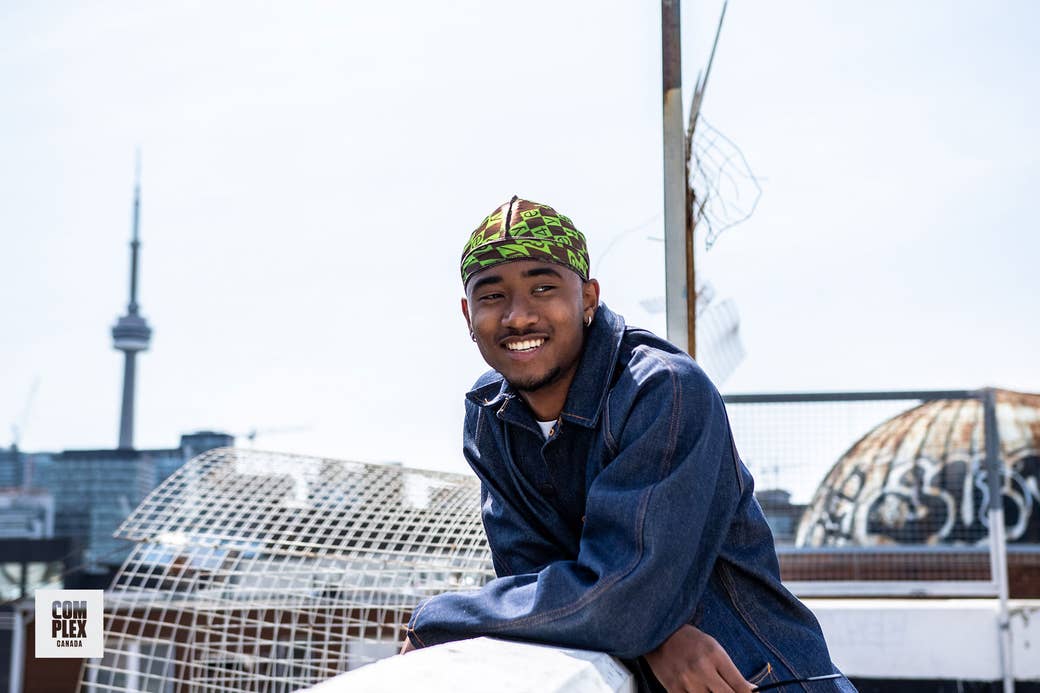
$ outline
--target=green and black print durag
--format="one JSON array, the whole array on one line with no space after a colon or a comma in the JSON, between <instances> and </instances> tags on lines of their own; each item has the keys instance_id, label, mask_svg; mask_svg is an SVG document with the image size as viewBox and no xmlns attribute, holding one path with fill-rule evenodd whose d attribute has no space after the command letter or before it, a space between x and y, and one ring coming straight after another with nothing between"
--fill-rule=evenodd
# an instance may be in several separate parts
<instances>
[{"instance_id":1,"label":"green and black print durag","mask_svg":"<svg viewBox=\"0 0 1040 693\"><path fill-rule=\"evenodd\" d=\"M577 273L583 280L589 280L589 259L585 237L567 216L558 214L552 207L513 196L510 201L499 206L473 231L463 251L461 262L461 273L464 287L474 274L494 265L520 260L534 260L562 265Z\"/></svg>"}]
</instances>

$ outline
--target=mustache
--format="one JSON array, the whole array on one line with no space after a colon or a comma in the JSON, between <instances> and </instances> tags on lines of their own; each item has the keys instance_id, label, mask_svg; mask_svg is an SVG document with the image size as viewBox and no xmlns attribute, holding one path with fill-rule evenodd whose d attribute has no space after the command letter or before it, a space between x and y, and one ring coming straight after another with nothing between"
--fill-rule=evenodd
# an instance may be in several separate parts
<instances>
[{"instance_id":1,"label":"mustache","mask_svg":"<svg viewBox=\"0 0 1040 693\"><path fill-rule=\"evenodd\" d=\"M498 344L508 339L512 339L530 337L543 338L548 339L550 335L546 330L523 330L507 329L496 335L495 339Z\"/></svg>"}]
</instances>

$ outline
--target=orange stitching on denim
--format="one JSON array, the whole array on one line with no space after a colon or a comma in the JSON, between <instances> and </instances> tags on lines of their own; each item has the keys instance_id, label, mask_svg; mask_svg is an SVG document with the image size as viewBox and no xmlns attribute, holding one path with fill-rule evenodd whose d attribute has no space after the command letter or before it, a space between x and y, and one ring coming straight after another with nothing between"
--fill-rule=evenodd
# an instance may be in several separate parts
<instances>
[{"instance_id":1,"label":"orange stitching on denim","mask_svg":"<svg viewBox=\"0 0 1040 693\"><path fill-rule=\"evenodd\" d=\"M719 574L730 602L741 616L747 626L754 634L787 668L796 678L803 678L803 675L799 673L773 644L762 635L754 621L737 599L736 589L727 566L719 561ZM805 683L801 681L800 686L805 690L809 690Z\"/></svg>"},{"instance_id":2,"label":"orange stitching on denim","mask_svg":"<svg viewBox=\"0 0 1040 693\"><path fill-rule=\"evenodd\" d=\"M765 668L755 675L747 679L753 686L757 686L772 673L772 668L771 663L767 662Z\"/></svg>"},{"instance_id":3,"label":"orange stitching on denim","mask_svg":"<svg viewBox=\"0 0 1040 693\"><path fill-rule=\"evenodd\" d=\"M568 616L578 611L596 598L604 591L608 589L632 573L643 557L643 535L640 531L637 554L632 563L611 580L600 584L586 592L584 596L574 603L540 615L533 615L519 619L515 619L497 626L486 626L482 629L486 632L496 632L507 628L531 624L536 625L546 623L560 617ZM649 503L650 490L643 497L638 515L640 525L645 521L646 508Z\"/></svg>"},{"instance_id":4,"label":"orange stitching on denim","mask_svg":"<svg viewBox=\"0 0 1040 693\"><path fill-rule=\"evenodd\" d=\"M513 620L496 626L484 626L484 632L496 632L507 628L533 624L543 624L560 617L570 616L600 596L600 594L630 575L643 560L645 547L645 522L646 514L654 489L663 477L659 476L652 487L643 494L637 516L637 525L639 529L637 536L637 550L634 560L610 581L602 583L587 592L578 600L570 605L546 613ZM669 444L662 455L661 472L671 468L672 458L674 458L678 435L678 424L681 418L679 410L679 386L676 371L659 357L653 356L668 372L671 380L673 397L671 415L669 425Z\"/></svg>"},{"instance_id":5,"label":"orange stitching on denim","mask_svg":"<svg viewBox=\"0 0 1040 693\"><path fill-rule=\"evenodd\" d=\"M426 644L418 634L414 627L409 624L405 624L406 634L414 636L421 646L426 648ZM415 612L412 617L412 621L416 620L421 612L429 602L428 600L423 602Z\"/></svg>"}]
</instances>

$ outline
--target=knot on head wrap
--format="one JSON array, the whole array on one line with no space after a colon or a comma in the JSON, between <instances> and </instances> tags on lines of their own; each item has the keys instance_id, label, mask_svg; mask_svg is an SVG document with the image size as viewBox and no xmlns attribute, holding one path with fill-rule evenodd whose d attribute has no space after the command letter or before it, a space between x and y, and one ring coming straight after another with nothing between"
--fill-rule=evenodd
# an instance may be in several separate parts
<instances>
[{"instance_id":1,"label":"knot on head wrap","mask_svg":"<svg viewBox=\"0 0 1040 693\"><path fill-rule=\"evenodd\" d=\"M589 260L585 236L575 228L570 219L546 205L518 198L515 194L510 201L499 206L473 231L463 251L461 262L461 273L464 287L474 274L494 265L520 260L534 260L562 265L577 273L585 282L589 279Z\"/></svg>"}]
</instances>

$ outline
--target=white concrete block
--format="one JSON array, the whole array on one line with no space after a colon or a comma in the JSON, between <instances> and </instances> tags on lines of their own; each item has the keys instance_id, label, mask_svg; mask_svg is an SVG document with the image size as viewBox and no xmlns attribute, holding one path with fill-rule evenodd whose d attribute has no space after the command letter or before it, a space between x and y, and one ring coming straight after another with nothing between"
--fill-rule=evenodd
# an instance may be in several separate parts
<instances>
[{"instance_id":1,"label":"white concrete block","mask_svg":"<svg viewBox=\"0 0 1040 693\"><path fill-rule=\"evenodd\" d=\"M634 682L629 671L617 660L603 653L480 637L417 650L405 655L397 655L340 675L309 689L307 693L399 693L403 690L419 690L434 693L484 693L491 690L501 693L635 693Z\"/></svg>"},{"instance_id":2,"label":"white concrete block","mask_svg":"<svg viewBox=\"0 0 1040 693\"><path fill-rule=\"evenodd\" d=\"M828 642L833 660L847 675L854 677L912 679L999 680L1002 676L998 640L998 603L991 599L930 599L908 600L850 599L808 599L804 602L818 617ZM1019 680L1040 680L1040 600L1019 600L1011 603L1012 648L1015 678Z\"/></svg>"}]
</instances>

